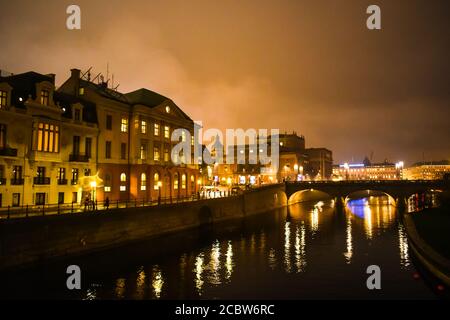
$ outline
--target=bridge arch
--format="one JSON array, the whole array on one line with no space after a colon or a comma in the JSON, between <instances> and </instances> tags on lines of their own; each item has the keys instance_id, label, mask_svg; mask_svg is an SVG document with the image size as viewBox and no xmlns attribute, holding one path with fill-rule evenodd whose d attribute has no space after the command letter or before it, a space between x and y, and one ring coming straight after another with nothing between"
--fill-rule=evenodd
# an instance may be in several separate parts
<instances>
[{"instance_id":1,"label":"bridge arch","mask_svg":"<svg viewBox=\"0 0 450 320\"><path fill-rule=\"evenodd\" d=\"M396 201L397 201L395 197L389 193L383 190L375 189L369 189L365 190L356 190L352 191L343 197L344 199L344 204L347 204L352 198L356 199L365 198L369 198L369 199L373 197L383 196L384 195L388 197L388 204L396 205Z\"/></svg>"},{"instance_id":2,"label":"bridge arch","mask_svg":"<svg viewBox=\"0 0 450 320\"><path fill-rule=\"evenodd\" d=\"M314 189L304 189L295 192L290 196L287 202L289 206L290 205L301 202L309 201L313 201L324 200L333 199L333 196L332 196L326 192L320 190Z\"/></svg>"}]
</instances>

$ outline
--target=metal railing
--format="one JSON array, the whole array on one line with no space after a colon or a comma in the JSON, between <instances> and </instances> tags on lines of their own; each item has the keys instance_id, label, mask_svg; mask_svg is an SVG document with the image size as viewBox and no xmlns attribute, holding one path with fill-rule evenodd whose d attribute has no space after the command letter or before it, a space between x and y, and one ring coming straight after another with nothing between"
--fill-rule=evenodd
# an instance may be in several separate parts
<instances>
[{"instance_id":1,"label":"metal railing","mask_svg":"<svg viewBox=\"0 0 450 320\"><path fill-rule=\"evenodd\" d=\"M0 207L0 219L27 218L41 216L47 216L67 214L77 214L99 212L107 212L116 209L120 209L146 207L158 206L190 202L208 199L222 198L236 196L237 194L230 191L222 191L214 194L202 193L198 193L187 196L173 197L164 197L153 199L137 199L123 200L95 201L54 204L32 205L14 206Z\"/></svg>"},{"instance_id":2,"label":"metal railing","mask_svg":"<svg viewBox=\"0 0 450 320\"><path fill-rule=\"evenodd\" d=\"M49 185L50 183L50 177L34 177L33 182L36 185Z\"/></svg>"}]
</instances>

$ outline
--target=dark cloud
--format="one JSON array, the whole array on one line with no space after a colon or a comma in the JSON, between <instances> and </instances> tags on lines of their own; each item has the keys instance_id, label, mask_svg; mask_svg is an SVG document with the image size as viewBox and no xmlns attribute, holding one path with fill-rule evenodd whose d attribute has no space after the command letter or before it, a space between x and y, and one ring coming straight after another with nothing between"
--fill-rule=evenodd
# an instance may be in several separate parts
<instances>
[{"instance_id":1,"label":"dark cloud","mask_svg":"<svg viewBox=\"0 0 450 320\"><path fill-rule=\"evenodd\" d=\"M365 27L366 9L371 1L234 1L230 0L216 1L198 0L132 1L77 1L82 10L82 31L65 30L66 8L72 1L0 1L0 44L0 68L17 73L24 71L56 72L60 82L67 77L71 67L87 68L93 66L95 70L105 72L108 61L122 92L147 87L171 97L195 119L202 120L207 128L264 127L292 130L305 134L309 146L326 146L333 149L336 161L358 160L373 152L377 161L387 158L393 161L404 159L410 162L422 159L423 153L427 159L450 159L449 85L450 81L449 40L450 23L447 17L450 7L450 1L376 1L382 11L382 31L370 31Z\"/></svg>"}]
</instances>

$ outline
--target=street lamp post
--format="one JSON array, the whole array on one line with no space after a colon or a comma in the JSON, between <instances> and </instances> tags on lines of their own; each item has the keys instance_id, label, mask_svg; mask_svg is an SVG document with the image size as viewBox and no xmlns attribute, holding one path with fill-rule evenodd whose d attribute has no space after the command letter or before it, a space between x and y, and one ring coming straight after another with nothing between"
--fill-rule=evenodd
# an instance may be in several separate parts
<instances>
[{"instance_id":1,"label":"street lamp post","mask_svg":"<svg viewBox=\"0 0 450 320\"><path fill-rule=\"evenodd\" d=\"M159 180L157 184L158 186L158 205L162 204L161 203L161 192L162 182L160 181Z\"/></svg>"},{"instance_id":2,"label":"street lamp post","mask_svg":"<svg viewBox=\"0 0 450 320\"><path fill-rule=\"evenodd\" d=\"M89 184L91 185L92 193L92 198L93 208L95 211L96 207L96 189L97 185L96 181L93 181Z\"/></svg>"}]
</instances>

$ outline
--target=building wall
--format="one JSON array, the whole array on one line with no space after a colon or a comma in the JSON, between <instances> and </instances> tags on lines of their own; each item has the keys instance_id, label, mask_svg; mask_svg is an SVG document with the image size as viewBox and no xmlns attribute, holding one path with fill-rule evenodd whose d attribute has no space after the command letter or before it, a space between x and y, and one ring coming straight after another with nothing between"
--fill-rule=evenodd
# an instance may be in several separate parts
<instances>
[{"instance_id":1,"label":"building wall","mask_svg":"<svg viewBox=\"0 0 450 320\"><path fill-rule=\"evenodd\" d=\"M19 101L14 101L9 97L9 106L0 110L0 124L6 127L6 144L7 150L13 149L18 151L16 155L6 154L0 148L0 165L3 177L5 183L0 185L1 203L0 207L31 205L37 205L38 194L44 194L44 200L46 204L50 203L55 204L61 200L65 203L72 203L73 192L77 194L77 200L80 201L83 192L89 183L84 181L84 170L89 170L95 174L96 168L95 164L96 148L92 146L92 157L85 162L69 161L73 152L72 143L74 135L80 136L80 149L84 150L85 137L90 137L94 142L98 132L95 125L86 123L82 121L75 121L62 116L64 112L61 106L57 105L53 99L54 84L50 78L48 81L37 82L29 89L37 91L35 98L30 95L22 97L23 106L19 107ZM46 152L38 150L39 126L40 124L58 127L58 142L56 142L56 132L52 135L59 152ZM40 184L35 180L38 168L45 168L45 178L49 178L48 183ZM41 104L40 93L44 89L50 92L48 105ZM67 182L63 184L59 183L58 178L59 168L65 168ZM79 169L79 181L75 184L71 183L71 173L73 169ZM22 175L18 179L14 179L16 166L21 167ZM13 96L15 88L10 86L9 96ZM60 199L60 193L64 194L63 199Z\"/></svg>"}]
</instances>

